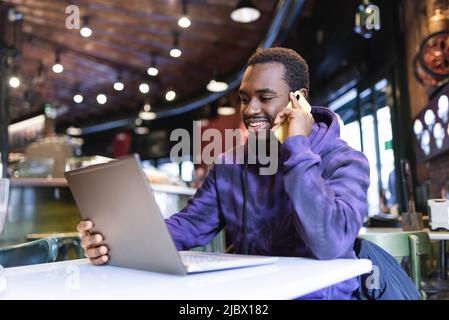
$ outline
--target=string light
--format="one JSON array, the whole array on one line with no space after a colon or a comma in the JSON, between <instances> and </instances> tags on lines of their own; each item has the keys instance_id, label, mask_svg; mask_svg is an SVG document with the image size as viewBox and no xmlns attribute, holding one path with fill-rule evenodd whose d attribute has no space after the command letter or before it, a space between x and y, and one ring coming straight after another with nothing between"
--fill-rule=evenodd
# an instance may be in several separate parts
<instances>
[{"instance_id":1,"label":"string light","mask_svg":"<svg viewBox=\"0 0 449 320\"><path fill-rule=\"evenodd\" d=\"M84 98L81 94L75 94L73 98L74 102L79 104L83 102Z\"/></svg>"},{"instance_id":2,"label":"string light","mask_svg":"<svg viewBox=\"0 0 449 320\"><path fill-rule=\"evenodd\" d=\"M149 92L150 88L148 84L146 83L141 83L139 86L139 91L143 94L147 94Z\"/></svg>"},{"instance_id":3,"label":"string light","mask_svg":"<svg viewBox=\"0 0 449 320\"><path fill-rule=\"evenodd\" d=\"M63 65L61 64L60 55L61 52L58 48L55 53L55 63L52 67L53 72L58 73L62 73L64 69Z\"/></svg>"},{"instance_id":4,"label":"string light","mask_svg":"<svg viewBox=\"0 0 449 320\"><path fill-rule=\"evenodd\" d=\"M179 33L175 31L174 34L174 38L173 47L170 52L170 55L175 58L179 58L182 54L182 52L179 48Z\"/></svg>"},{"instance_id":5,"label":"string light","mask_svg":"<svg viewBox=\"0 0 449 320\"><path fill-rule=\"evenodd\" d=\"M233 11L231 13L231 19L234 21L241 23L250 23L257 20L260 16L260 12L250 0L241 0L237 5Z\"/></svg>"},{"instance_id":6,"label":"string light","mask_svg":"<svg viewBox=\"0 0 449 320\"><path fill-rule=\"evenodd\" d=\"M178 21L178 25L182 28L186 28L190 27L191 23L191 22L187 15L187 0L183 0L182 3L182 9L183 15Z\"/></svg>"},{"instance_id":7,"label":"string light","mask_svg":"<svg viewBox=\"0 0 449 320\"><path fill-rule=\"evenodd\" d=\"M15 76L12 76L9 80L9 85L13 88L17 88L19 87L21 83L19 78Z\"/></svg>"},{"instance_id":8,"label":"string light","mask_svg":"<svg viewBox=\"0 0 449 320\"><path fill-rule=\"evenodd\" d=\"M165 99L168 101L173 101L176 97L176 92L172 90L171 90L167 92L165 96Z\"/></svg>"},{"instance_id":9,"label":"string light","mask_svg":"<svg viewBox=\"0 0 449 320\"><path fill-rule=\"evenodd\" d=\"M96 99L98 103L102 105L106 103L107 101L107 96L103 94L98 94L100 95L97 95Z\"/></svg>"},{"instance_id":10,"label":"string light","mask_svg":"<svg viewBox=\"0 0 449 320\"><path fill-rule=\"evenodd\" d=\"M92 31L89 26L89 17L88 18L87 16L83 18L84 22L83 26L80 31L81 36L87 38L91 36L92 35Z\"/></svg>"},{"instance_id":11,"label":"string light","mask_svg":"<svg viewBox=\"0 0 449 320\"><path fill-rule=\"evenodd\" d=\"M148 75L153 76L153 77L158 75L159 71L156 66L156 55L157 54L153 53L151 55L151 68L150 66L147 70Z\"/></svg>"}]
</instances>

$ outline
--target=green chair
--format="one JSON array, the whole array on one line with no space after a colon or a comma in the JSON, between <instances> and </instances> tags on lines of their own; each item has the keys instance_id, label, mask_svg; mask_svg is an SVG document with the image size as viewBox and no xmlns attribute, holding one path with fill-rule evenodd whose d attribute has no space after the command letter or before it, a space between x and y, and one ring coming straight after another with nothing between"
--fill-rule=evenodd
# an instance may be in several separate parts
<instances>
[{"instance_id":1,"label":"green chair","mask_svg":"<svg viewBox=\"0 0 449 320\"><path fill-rule=\"evenodd\" d=\"M63 261L73 259L80 259L85 258L84 253L84 251L81 245L81 240L79 236L75 236L77 237L57 237L58 241L58 244L59 252L57 261ZM73 253L71 256L69 253L70 249Z\"/></svg>"},{"instance_id":2,"label":"green chair","mask_svg":"<svg viewBox=\"0 0 449 320\"><path fill-rule=\"evenodd\" d=\"M59 247L58 257L56 261L63 261L73 259L79 259L84 258L84 251L81 245L81 240L79 232L65 232L63 233L39 233L27 234L26 239L30 241L51 237L58 239L58 249Z\"/></svg>"},{"instance_id":3,"label":"green chair","mask_svg":"<svg viewBox=\"0 0 449 320\"><path fill-rule=\"evenodd\" d=\"M25 243L6 247L0 248L0 265L6 268L20 266L53 262L58 258L58 238L50 237L45 238Z\"/></svg>"},{"instance_id":4,"label":"green chair","mask_svg":"<svg viewBox=\"0 0 449 320\"><path fill-rule=\"evenodd\" d=\"M370 241L383 249L394 257L395 257L400 263L404 257L410 257L410 277L423 298L427 297L421 286L421 256L429 254L431 246L430 245L430 240L426 231L417 231L415 232L385 233L376 233L360 235L358 237Z\"/></svg>"}]
</instances>

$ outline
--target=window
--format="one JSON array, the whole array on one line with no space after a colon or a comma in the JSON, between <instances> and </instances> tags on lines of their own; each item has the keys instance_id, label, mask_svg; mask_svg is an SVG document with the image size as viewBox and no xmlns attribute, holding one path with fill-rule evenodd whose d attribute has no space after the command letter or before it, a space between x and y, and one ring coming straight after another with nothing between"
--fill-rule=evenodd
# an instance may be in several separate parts
<instances>
[{"instance_id":1,"label":"window","mask_svg":"<svg viewBox=\"0 0 449 320\"><path fill-rule=\"evenodd\" d=\"M395 159L393 149L393 139L391 123L390 106L386 106L377 110L377 115L379 138L379 147L381 163L381 173L382 189L384 190L387 203L390 207L397 204L397 200L396 191L391 184L394 177L390 176L391 174L395 175Z\"/></svg>"},{"instance_id":2,"label":"window","mask_svg":"<svg viewBox=\"0 0 449 320\"><path fill-rule=\"evenodd\" d=\"M192 161L183 161L181 165L181 179L186 182L191 182L193 179L194 165Z\"/></svg>"},{"instance_id":3,"label":"window","mask_svg":"<svg viewBox=\"0 0 449 320\"><path fill-rule=\"evenodd\" d=\"M378 213L380 210L380 200L378 180L378 174L377 169L378 165L376 151L374 125L374 117L371 115L367 115L362 118L362 126L363 148L364 153L368 159L370 166L370 186L368 190L368 212L370 215Z\"/></svg>"},{"instance_id":4,"label":"window","mask_svg":"<svg viewBox=\"0 0 449 320\"><path fill-rule=\"evenodd\" d=\"M346 125L343 125L340 130L340 135L343 140L347 142L349 146L359 151L362 151L361 141L360 134L360 126L358 121L354 121Z\"/></svg>"},{"instance_id":5,"label":"window","mask_svg":"<svg viewBox=\"0 0 449 320\"><path fill-rule=\"evenodd\" d=\"M370 186L368 190L368 215L391 213L397 214L398 202L396 182L395 159L393 144L393 136L391 118L391 108L389 104L391 92L390 82L386 79L382 79L370 87L361 90L353 89L329 104L329 107L341 117L341 138L347 142L349 146L364 153L370 163Z\"/></svg>"}]
</instances>

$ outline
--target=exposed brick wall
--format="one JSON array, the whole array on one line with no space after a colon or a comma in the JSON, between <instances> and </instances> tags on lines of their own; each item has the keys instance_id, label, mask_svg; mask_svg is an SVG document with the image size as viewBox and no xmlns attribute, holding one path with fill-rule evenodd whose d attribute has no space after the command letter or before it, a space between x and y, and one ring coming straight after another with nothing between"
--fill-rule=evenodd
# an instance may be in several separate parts
<instances>
[{"instance_id":1,"label":"exposed brick wall","mask_svg":"<svg viewBox=\"0 0 449 320\"><path fill-rule=\"evenodd\" d=\"M403 6L404 26L406 37L407 66L408 66L407 74L408 82L408 86L410 94L410 102L411 116L415 117L428 102L428 93L425 87L420 84L415 78L413 72L413 60L416 54L418 53L421 42L428 33L426 9L426 1L418 0L403 0Z\"/></svg>"},{"instance_id":2,"label":"exposed brick wall","mask_svg":"<svg viewBox=\"0 0 449 320\"><path fill-rule=\"evenodd\" d=\"M431 160L417 165L417 178L420 183L429 183L429 198L437 198L441 197L441 190L446 182L449 181L449 154L447 153L443 155Z\"/></svg>"},{"instance_id":3,"label":"exposed brick wall","mask_svg":"<svg viewBox=\"0 0 449 320\"><path fill-rule=\"evenodd\" d=\"M407 75L408 79L408 84L410 96L410 106L412 119L429 103L429 93L415 78L413 74L413 60L420 47L421 42L429 33L427 24L426 5L427 0L403 0L403 5L404 25L406 36L407 63L408 69ZM449 154L445 154L424 163L417 164L417 178L419 183L423 184L425 183L429 185L429 198L435 198L440 197L440 191L445 181L449 180Z\"/></svg>"}]
</instances>

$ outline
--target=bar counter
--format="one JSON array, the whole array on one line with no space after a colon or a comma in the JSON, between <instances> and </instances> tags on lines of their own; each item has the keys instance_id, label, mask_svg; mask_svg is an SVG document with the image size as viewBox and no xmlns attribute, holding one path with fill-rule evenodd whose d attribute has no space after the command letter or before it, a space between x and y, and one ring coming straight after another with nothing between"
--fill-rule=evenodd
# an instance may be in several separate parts
<instances>
[{"instance_id":1,"label":"bar counter","mask_svg":"<svg viewBox=\"0 0 449 320\"><path fill-rule=\"evenodd\" d=\"M12 178L11 182L10 199L4 229L0 237L0 246L15 244L24 242L30 239L29 234L70 233L76 231L76 226L81 217L67 184L65 178ZM164 217L168 217L172 214L180 210L195 193L195 189L180 186L170 185L151 184L156 200L160 207Z\"/></svg>"}]
</instances>

